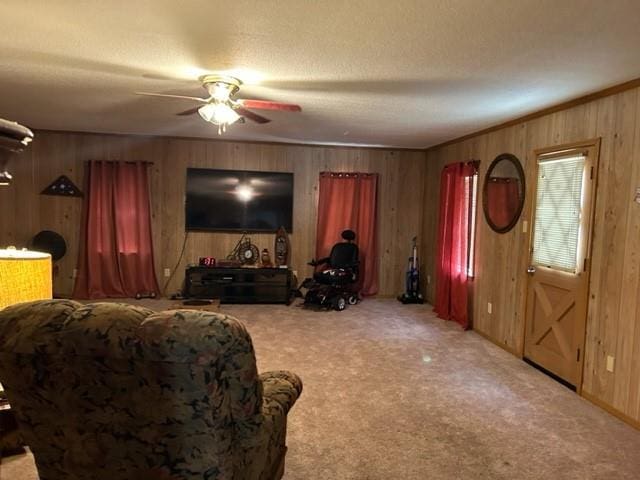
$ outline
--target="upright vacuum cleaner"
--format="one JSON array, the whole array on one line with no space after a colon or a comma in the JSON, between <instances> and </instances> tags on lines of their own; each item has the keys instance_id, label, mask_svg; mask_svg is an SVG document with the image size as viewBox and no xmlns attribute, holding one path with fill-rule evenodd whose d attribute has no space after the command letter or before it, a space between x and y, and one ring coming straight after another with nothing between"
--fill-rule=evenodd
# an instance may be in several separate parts
<instances>
[{"instance_id":1,"label":"upright vacuum cleaner","mask_svg":"<svg viewBox=\"0 0 640 480\"><path fill-rule=\"evenodd\" d=\"M406 291L397 297L400 302L404 304L422 304L424 301L422 293L420 292L419 267L417 245L417 237L414 237L412 241L412 253L408 260L408 268L406 274Z\"/></svg>"}]
</instances>

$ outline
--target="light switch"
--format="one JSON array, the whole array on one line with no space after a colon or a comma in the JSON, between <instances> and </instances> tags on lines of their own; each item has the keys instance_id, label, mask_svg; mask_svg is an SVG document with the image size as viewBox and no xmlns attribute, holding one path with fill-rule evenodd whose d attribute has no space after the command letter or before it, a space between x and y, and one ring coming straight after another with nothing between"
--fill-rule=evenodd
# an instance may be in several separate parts
<instances>
[{"instance_id":1,"label":"light switch","mask_svg":"<svg viewBox=\"0 0 640 480\"><path fill-rule=\"evenodd\" d=\"M609 355L607 357L606 366L606 370L609 372L613 372L614 370L614 357Z\"/></svg>"},{"instance_id":2,"label":"light switch","mask_svg":"<svg viewBox=\"0 0 640 480\"><path fill-rule=\"evenodd\" d=\"M522 231L523 233L527 233L528 225L528 223L525 219L522 223Z\"/></svg>"},{"instance_id":3,"label":"light switch","mask_svg":"<svg viewBox=\"0 0 640 480\"><path fill-rule=\"evenodd\" d=\"M492 312L492 303L488 302L487 306L487 310L490 315Z\"/></svg>"}]
</instances>

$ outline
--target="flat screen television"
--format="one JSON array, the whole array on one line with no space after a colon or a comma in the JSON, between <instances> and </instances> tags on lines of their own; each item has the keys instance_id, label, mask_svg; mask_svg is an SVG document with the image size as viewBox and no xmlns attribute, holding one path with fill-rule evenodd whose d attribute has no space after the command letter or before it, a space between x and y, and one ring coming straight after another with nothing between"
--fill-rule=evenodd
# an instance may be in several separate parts
<instances>
[{"instance_id":1,"label":"flat screen television","mask_svg":"<svg viewBox=\"0 0 640 480\"><path fill-rule=\"evenodd\" d=\"M293 173L191 168L187 168L185 212L185 230L190 231L227 231L276 232L282 225L288 232L292 232L293 188Z\"/></svg>"}]
</instances>

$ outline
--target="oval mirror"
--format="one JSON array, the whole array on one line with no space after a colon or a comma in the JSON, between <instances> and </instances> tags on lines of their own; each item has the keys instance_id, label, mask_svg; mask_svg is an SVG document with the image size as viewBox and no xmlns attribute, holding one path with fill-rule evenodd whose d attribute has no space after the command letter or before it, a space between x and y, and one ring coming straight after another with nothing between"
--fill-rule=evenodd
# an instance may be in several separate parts
<instances>
[{"instance_id":1,"label":"oval mirror","mask_svg":"<svg viewBox=\"0 0 640 480\"><path fill-rule=\"evenodd\" d=\"M499 233L506 233L514 227L520 216L524 204L525 194L525 179L523 170L518 158L507 152L496 157L489 167L485 179L483 190L483 209L487 222L492 229Z\"/></svg>"}]
</instances>

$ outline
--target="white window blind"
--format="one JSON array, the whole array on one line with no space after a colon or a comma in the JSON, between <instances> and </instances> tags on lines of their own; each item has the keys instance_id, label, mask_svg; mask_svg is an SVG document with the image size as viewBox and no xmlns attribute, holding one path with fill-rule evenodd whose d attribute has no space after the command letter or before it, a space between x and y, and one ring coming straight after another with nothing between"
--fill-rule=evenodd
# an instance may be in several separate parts
<instances>
[{"instance_id":1,"label":"white window blind","mask_svg":"<svg viewBox=\"0 0 640 480\"><path fill-rule=\"evenodd\" d=\"M533 260L534 264L571 272L576 272L580 231L583 183L585 156L581 154L567 156L545 157L538 158L538 171L533 254Z\"/></svg>"}]
</instances>

